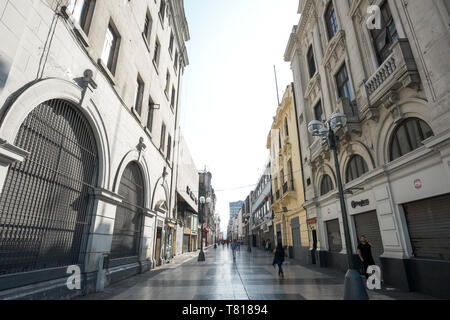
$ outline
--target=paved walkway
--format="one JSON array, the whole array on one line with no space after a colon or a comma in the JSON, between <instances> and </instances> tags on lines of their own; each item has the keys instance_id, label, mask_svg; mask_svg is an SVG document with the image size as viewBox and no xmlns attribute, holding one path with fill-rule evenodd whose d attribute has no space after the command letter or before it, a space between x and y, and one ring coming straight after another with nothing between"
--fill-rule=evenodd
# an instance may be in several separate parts
<instances>
[{"instance_id":1,"label":"paved walkway","mask_svg":"<svg viewBox=\"0 0 450 320\"><path fill-rule=\"evenodd\" d=\"M201 263L197 262L197 253L193 253L180 257L176 257L172 263L146 273L128 279L112 285L103 292L80 298L90 300L104 299L117 300L312 300L342 300L344 290L343 285L344 274L338 271L310 266L303 266L294 263L288 259L284 265L285 279L278 278L277 270L272 267L272 254L266 252L256 248L250 253L246 251L247 247L243 246L237 254L237 262L233 263L231 249L220 246L216 249L210 247L206 252L206 261ZM408 293L385 289L377 292L372 291L368 292L371 300L424 299L432 299L431 297L415 293Z\"/></svg>"}]
</instances>

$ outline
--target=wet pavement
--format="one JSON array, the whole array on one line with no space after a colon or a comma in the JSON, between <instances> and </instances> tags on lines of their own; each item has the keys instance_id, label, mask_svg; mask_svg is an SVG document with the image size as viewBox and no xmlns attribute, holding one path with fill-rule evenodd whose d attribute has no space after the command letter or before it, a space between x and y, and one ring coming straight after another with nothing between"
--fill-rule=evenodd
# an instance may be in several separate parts
<instances>
[{"instance_id":1,"label":"wet pavement","mask_svg":"<svg viewBox=\"0 0 450 320\"><path fill-rule=\"evenodd\" d=\"M247 253L247 247L243 245L237 253L236 263L233 263L231 248L220 246L216 249L210 247L206 252L206 262L197 262L197 254L193 253L175 258L173 263L117 283L110 286L103 292L79 298L85 300L227 300L341 300L344 292L343 283L345 274L336 270L320 268L313 266L303 266L288 259L283 266L285 276L284 280L278 277L278 271L271 265L272 259L272 254L259 249L255 249ZM390 289L384 289L377 291L367 291L371 300L409 300L432 299L431 297L417 293L408 293Z\"/></svg>"}]
</instances>

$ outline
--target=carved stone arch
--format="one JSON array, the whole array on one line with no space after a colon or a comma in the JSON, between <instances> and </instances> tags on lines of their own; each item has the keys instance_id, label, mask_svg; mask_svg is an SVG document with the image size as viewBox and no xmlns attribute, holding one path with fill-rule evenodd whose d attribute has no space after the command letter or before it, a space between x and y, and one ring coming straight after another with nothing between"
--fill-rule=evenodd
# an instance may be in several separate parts
<instances>
[{"instance_id":1,"label":"carved stone arch","mask_svg":"<svg viewBox=\"0 0 450 320\"><path fill-rule=\"evenodd\" d=\"M377 163L380 165L386 164L390 162L389 157L389 152L390 142L393 134L399 123L395 121L390 113L386 113L380 120L381 126L378 132L379 132L376 142L376 151ZM428 102L425 100L417 98L409 98L397 104L397 105L400 110L402 115L401 119L403 120L409 118L417 118L422 120L428 124L432 129L431 125L432 121L428 106Z\"/></svg>"},{"instance_id":2,"label":"carved stone arch","mask_svg":"<svg viewBox=\"0 0 450 320\"><path fill-rule=\"evenodd\" d=\"M85 117L89 124L94 135L98 150L99 164L99 168L97 186L103 188L108 188L110 180L110 150L108 137L104 123L96 106L92 102L81 104L83 96L83 89L71 82L62 79L54 78L49 78L37 82L25 88L13 101L10 105L3 106L1 111L0 128L0 138L5 140L10 143L13 143L19 131L22 124L30 113L38 106L44 102L56 99L64 100L74 104L77 108Z\"/></svg>"},{"instance_id":3,"label":"carved stone arch","mask_svg":"<svg viewBox=\"0 0 450 320\"><path fill-rule=\"evenodd\" d=\"M127 166L132 162L136 162L140 168L141 172L144 182L144 204L146 208L150 208L151 204L151 182L149 174L149 169L148 162L146 158L145 154L141 153L137 150L131 150L124 156L117 169L113 184L113 192L118 194L121 180L123 174Z\"/></svg>"}]
</instances>

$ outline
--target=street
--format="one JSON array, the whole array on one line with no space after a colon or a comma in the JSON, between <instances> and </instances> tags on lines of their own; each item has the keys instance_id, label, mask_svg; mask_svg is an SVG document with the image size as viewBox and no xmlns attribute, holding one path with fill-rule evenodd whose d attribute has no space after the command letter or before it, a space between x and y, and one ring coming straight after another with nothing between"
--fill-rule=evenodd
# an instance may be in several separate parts
<instances>
[{"instance_id":1,"label":"street","mask_svg":"<svg viewBox=\"0 0 450 320\"><path fill-rule=\"evenodd\" d=\"M344 274L338 271L310 266L303 266L293 263L288 259L283 266L285 273L285 279L278 278L277 270L272 267L272 254L259 249L252 248L252 252L247 252L247 247L243 245L237 253L237 262L233 264L231 248L218 246L217 250L210 246L205 252L206 261L201 263L197 262L197 253L190 253L180 262L175 261L159 268L114 284L106 288L105 292L92 294L78 299L83 300L342 300L344 291L343 282ZM384 289L378 292L368 292L371 300L415 300L432 299L432 297L417 293L408 293Z\"/></svg>"}]
</instances>

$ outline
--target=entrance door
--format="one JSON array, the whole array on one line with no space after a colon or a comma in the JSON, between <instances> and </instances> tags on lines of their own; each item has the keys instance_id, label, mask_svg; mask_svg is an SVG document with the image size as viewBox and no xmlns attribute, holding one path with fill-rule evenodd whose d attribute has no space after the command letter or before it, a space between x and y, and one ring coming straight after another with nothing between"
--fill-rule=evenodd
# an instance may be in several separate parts
<instances>
[{"instance_id":1,"label":"entrance door","mask_svg":"<svg viewBox=\"0 0 450 320\"><path fill-rule=\"evenodd\" d=\"M96 143L93 133L86 119L71 103L61 100L50 100L36 107L25 119L14 142L16 146L30 152L24 161L15 163L10 166L0 198L0 275L83 264L82 248L86 246L86 240L92 209L92 193L95 186L98 172L98 159Z\"/></svg>"},{"instance_id":2,"label":"entrance door","mask_svg":"<svg viewBox=\"0 0 450 320\"><path fill-rule=\"evenodd\" d=\"M410 238L414 256L420 258L427 258L445 260L450 260L450 247L449 243L450 237L450 194L447 195L419 201L413 203L405 204L404 207Z\"/></svg>"},{"instance_id":3,"label":"entrance door","mask_svg":"<svg viewBox=\"0 0 450 320\"><path fill-rule=\"evenodd\" d=\"M301 241L300 234L300 226L299 219L298 217L291 220L292 244L293 242L293 253L292 258L300 258Z\"/></svg>"},{"instance_id":4,"label":"entrance door","mask_svg":"<svg viewBox=\"0 0 450 320\"><path fill-rule=\"evenodd\" d=\"M358 239L359 240L360 236L365 235L370 243L371 242L374 246L372 250L372 254L376 264L381 267L381 263L379 258L384 252L382 239L379 227L377 215L376 211L366 212L368 213L359 214L354 216L355 225Z\"/></svg>"},{"instance_id":5,"label":"entrance door","mask_svg":"<svg viewBox=\"0 0 450 320\"><path fill-rule=\"evenodd\" d=\"M155 257L157 266L161 265L161 244L162 232L162 228L158 227L157 230L157 234L155 252Z\"/></svg>"},{"instance_id":6,"label":"entrance door","mask_svg":"<svg viewBox=\"0 0 450 320\"><path fill-rule=\"evenodd\" d=\"M328 239L328 243L329 251L332 252L341 252L342 248L342 243L340 229L339 221L340 220L336 219L334 220L328 221L324 224L326 224Z\"/></svg>"},{"instance_id":7,"label":"entrance door","mask_svg":"<svg viewBox=\"0 0 450 320\"><path fill-rule=\"evenodd\" d=\"M119 259L131 257L138 259L139 253L139 246L143 216L144 196L144 183L140 168L136 162L132 162L125 169L120 182L119 193L124 199L121 204L117 207L111 248L111 259Z\"/></svg>"},{"instance_id":8,"label":"entrance door","mask_svg":"<svg viewBox=\"0 0 450 320\"><path fill-rule=\"evenodd\" d=\"M312 251L312 264L316 264L316 256L315 254L317 250L317 231L314 229L313 228L311 232L312 236L312 240L313 244Z\"/></svg>"}]
</instances>

